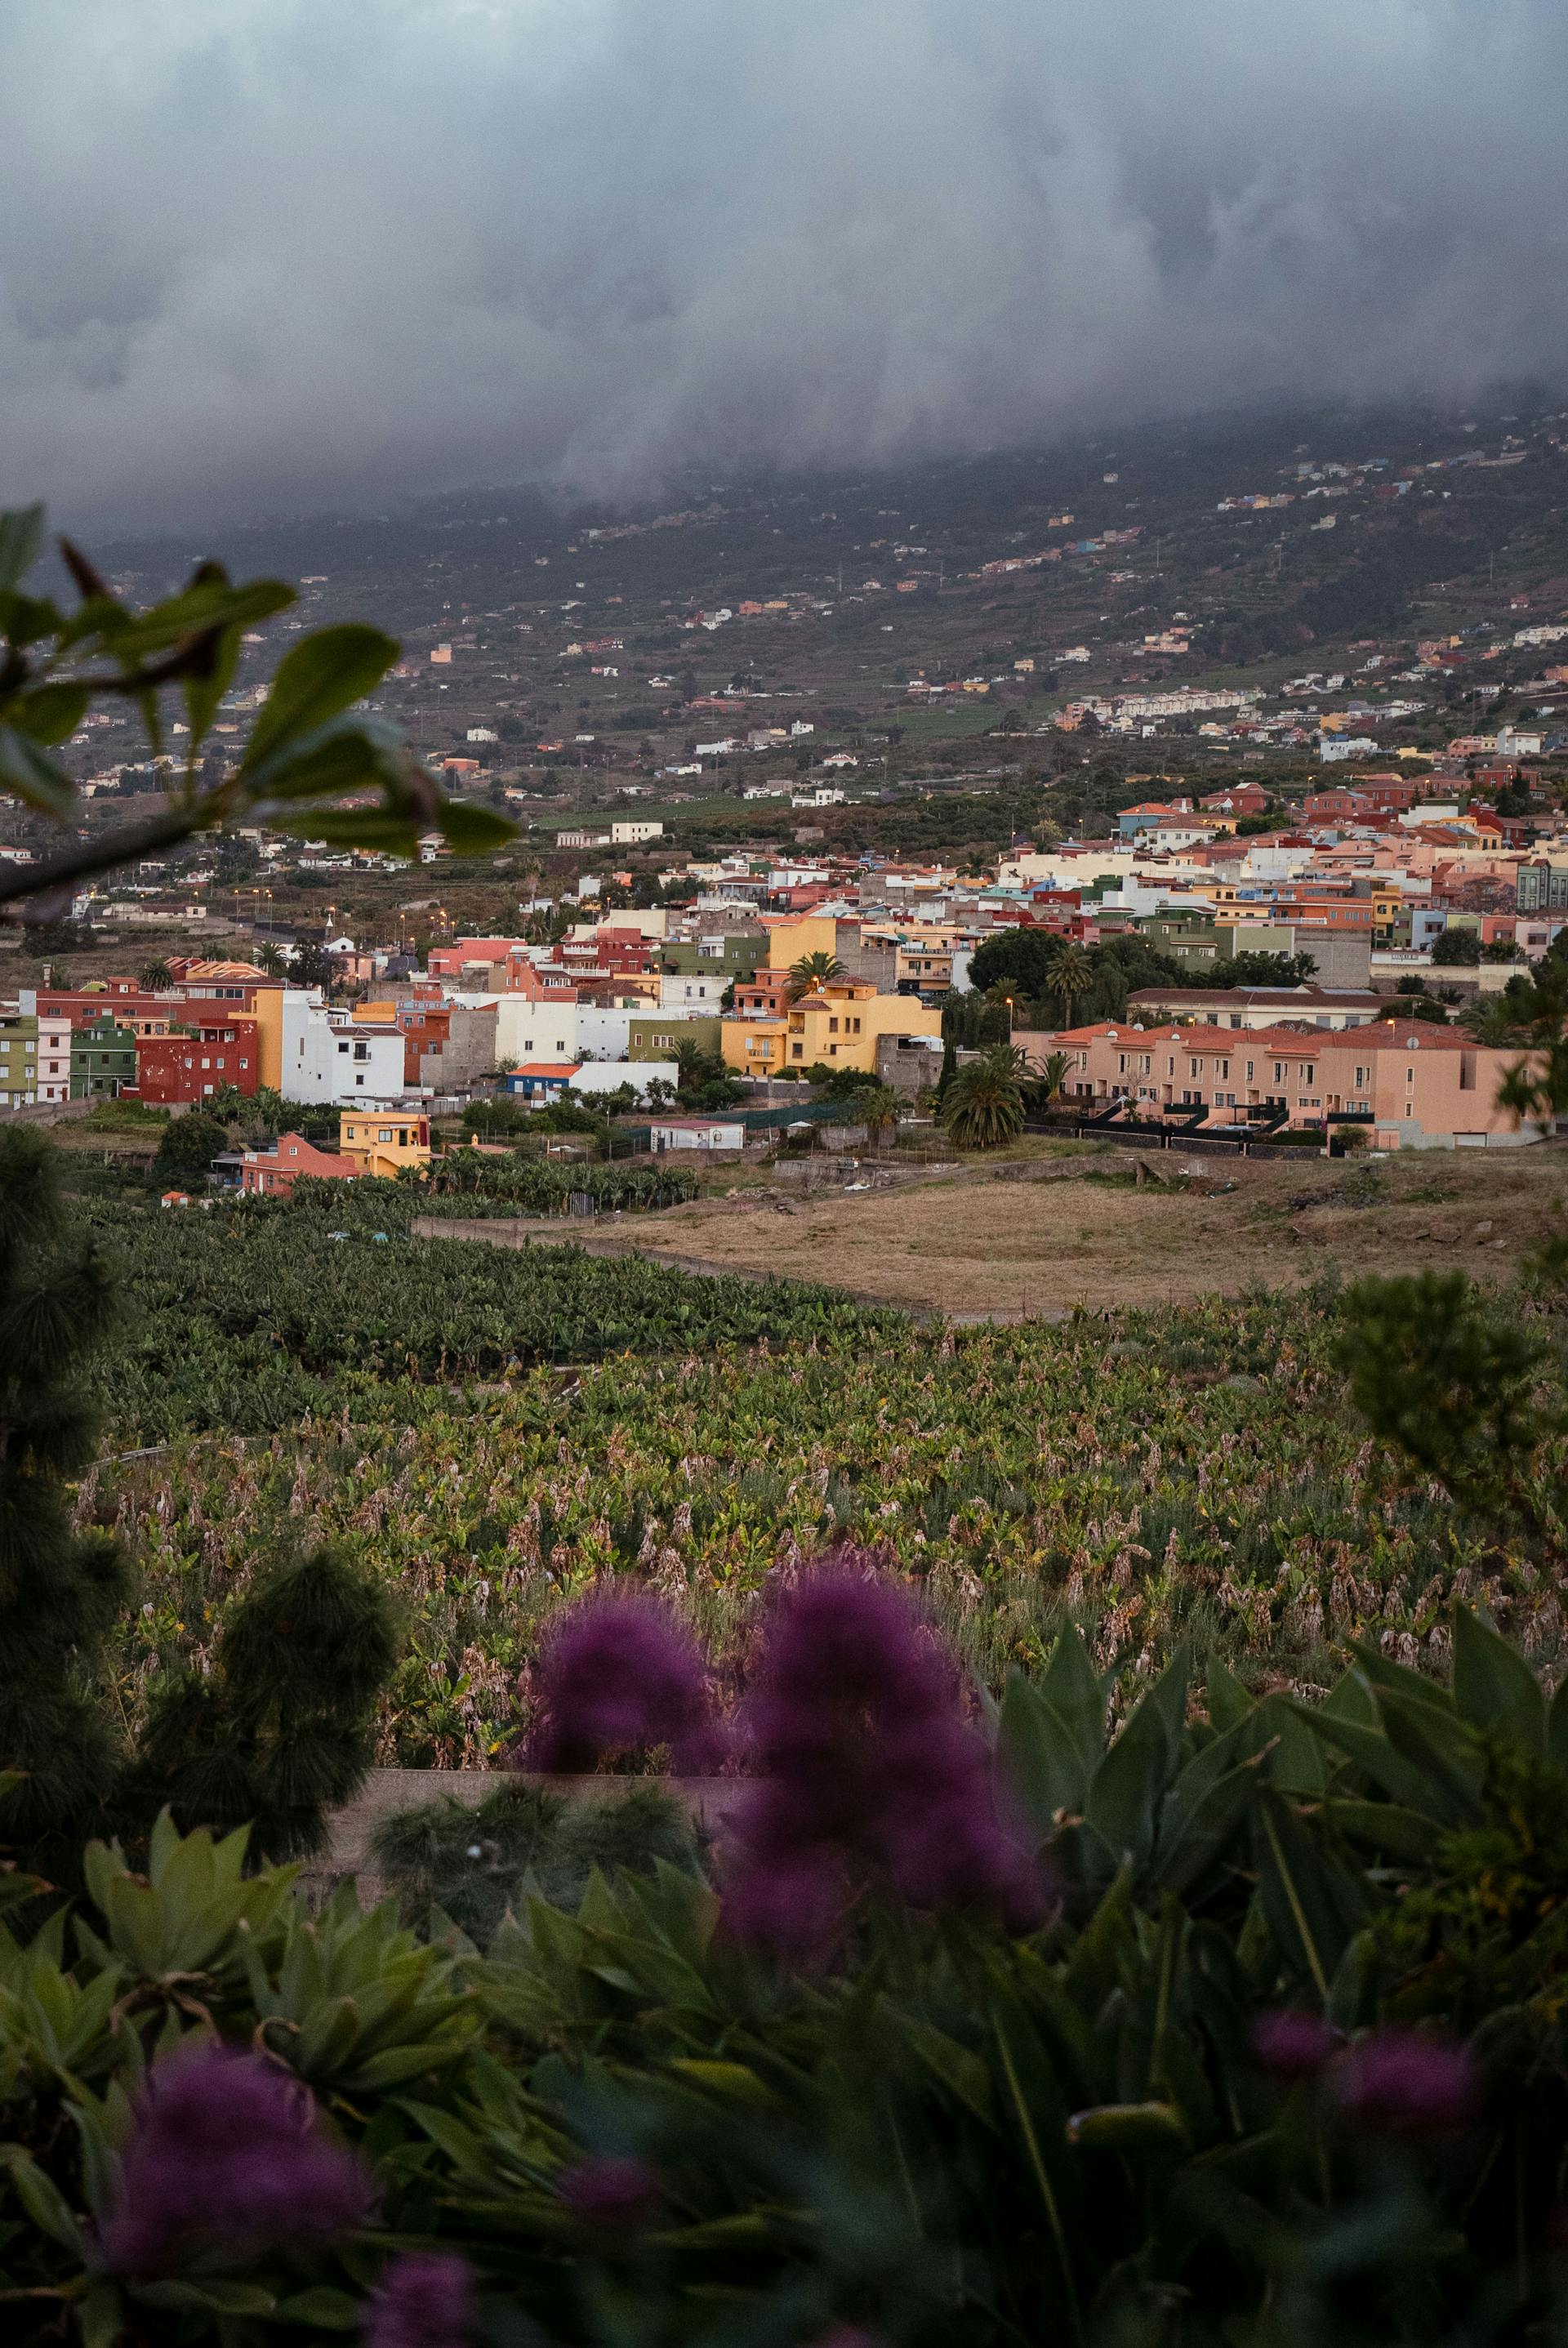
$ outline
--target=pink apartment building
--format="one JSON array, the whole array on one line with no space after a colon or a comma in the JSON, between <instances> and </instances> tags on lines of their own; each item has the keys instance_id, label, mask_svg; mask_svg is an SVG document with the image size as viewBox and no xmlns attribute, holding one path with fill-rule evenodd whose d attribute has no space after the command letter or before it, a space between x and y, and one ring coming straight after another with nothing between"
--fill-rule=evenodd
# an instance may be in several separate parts
<instances>
[{"instance_id":1,"label":"pink apartment building","mask_svg":"<svg viewBox=\"0 0 1568 2348\"><path fill-rule=\"evenodd\" d=\"M1100 1023L1047 1035L1019 1037L1037 1059L1052 1051L1067 1056L1066 1097L1099 1111L1124 1098L1133 1115L1180 1121L1203 1107L1205 1131L1257 1125L1280 1110L1294 1127L1320 1127L1346 1114L1367 1126L1372 1145L1379 1148L1518 1146L1538 1138L1495 1105L1504 1074L1519 1054L1479 1048L1464 1035L1424 1023L1377 1022L1344 1030L1306 1033L1288 1026L1239 1031L1200 1025L1140 1028L1122 1023Z\"/></svg>"}]
</instances>

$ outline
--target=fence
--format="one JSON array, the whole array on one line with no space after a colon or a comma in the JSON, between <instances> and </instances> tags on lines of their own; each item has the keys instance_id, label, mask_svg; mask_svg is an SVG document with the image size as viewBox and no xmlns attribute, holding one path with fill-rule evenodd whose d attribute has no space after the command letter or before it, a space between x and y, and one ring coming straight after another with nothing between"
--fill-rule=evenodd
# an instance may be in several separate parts
<instances>
[{"instance_id":1,"label":"fence","mask_svg":"<svg viewBox=\"0 0 1568 2348\"><path fill-rule=\"evenodd\" d=\"M1064 1138L1102 1139L1137 1148L1191 1150L1213 1155L1295 1160L1311 1155L1341 1157L1346 1153L1343 1140L1313 1135L1298 1143L1288 1143L1273 1137L1193 1131L1180 1127L1119 1120L1112 1124L1103 1122L1026 1120L1025 1131Z\"/></svg>"}]
</instances>

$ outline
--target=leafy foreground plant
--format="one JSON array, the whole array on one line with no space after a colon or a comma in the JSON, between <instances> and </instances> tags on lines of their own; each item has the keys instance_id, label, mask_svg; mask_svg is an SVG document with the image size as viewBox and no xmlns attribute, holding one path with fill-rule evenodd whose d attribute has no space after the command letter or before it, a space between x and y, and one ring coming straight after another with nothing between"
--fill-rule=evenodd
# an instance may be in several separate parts
<instances>
[{"instance_id":1,"label":"leafy foreground plant","mask_svg":"<svg viewBox=\"0 0 1568 2348\"><path fill-rule=\"evenodd\" d=\"M398 654L397 643L372 627L343 624L309 633L283 657L235 766L214 781L202 768L207 742L238 670L243 633L294 603L294 590L274 580L234 585L217 562L199 564L185 590L140 613L128 610L81 551L64 540L58 549L81 600L72 614L21 585L44 547L44 509L39 505L0 514L0 788L64 826L75 826L81 808L74 778L49 753L73 735L95 703L134 704L152 757L166 753L163 694L179 694L184 761L171 771L162 810L146 822L71 843L0 875L0 901L35 898L42 919L68 904L76 883L239 819L411 856L420 833L434 827L460 853L489 850L512 836L513 825L490 811L449 801L387 720L350 711L377 685Z\"/></svg>"},{"instance_id":2,"label":"leafy foreground plant","mask_svg":"<svg viewBox=\"0 0 1568 2348\"><path fill-rule=\"evenodd\" d=\"M1106 1688L1068 1632L1038 1684L1008 1687L995 1788L950 1668L903 1598L850 1553L777 1601L738 1736L772 1772L745 1787L712 1882L671 1864L592 1878L574 1914L533 1897L482 1956L445 1925L424 1945L344 1890L312 1921L281 1870L244 1880L242 1840L156 1830L145 1880L101 1845L88 1852L83 1905L26 1944L0 1936L0 2283L26 2341L55 2335L68 2311L88 2341L264 2343L368 2323L377 2342L735 2343L1100 2341L1523 2342L1562 2320L1553 2240L1568 2132L1556 1921L1565 1890L1546 1825L1563 1815L1568 1712L1484 1624L1458 1615L1451 1690L1363 1653L1319 1713L1276 1695L1253 1704L1221 1671L1199 1710L1178 1663L1109 1735ZM559 1636L538 1735L562 1758L666 1746L700 1726L701 1657L645 1608ZM802 1895L758 1903L747 1885L759 1866Z\"/></svg>"},{"instance_id":3,"label":"leafy foreground plant","mask_svg":"<svg viewBox=\"0 0 1568 2348\"><path fill-rule=\"evenodd\" d=\"M1109 1735L1105 1686L1069 1632L1037 1684L1008 1687L995 1790L950 1669L903 1599L848 1554L779 1601L742 1715L741 1746L773 1768L747 1788L712 1882L669 1863L592 1878L574 1914L534 1896L481 1955L446 1925L426 1944L344 1891L313 1921L281 1869L245 1880L242 1840L156 1830L145 1879L100 1845L88 1853L83 1904L26 1944L0 1933L0 2279L19 2340L52 2338L75 2316L87 2341L264 2343L367 2324L377 2343L729 2343L1101 2341L1511 2342L1548 2335L1563 2312L1553 2243L1567 2138L1558 1936L1568 1712L1484 1624L1457 1616L1453 1687L1440 1690L1365 1652L1319 1713L1212 1677L1202 1709L1175 1665ZM697 1726L690 1651L644 1608L617 1625L603 1608L546 1686L540 1735L563 1757L666 1744ZM758 1863L804 1889L814 1929L804 1962L790 1900L758 1906L745 1887ZM1027 1875L1048 1905L1025 1922L1007 1888Z\"/></svg>"}]
</instances>

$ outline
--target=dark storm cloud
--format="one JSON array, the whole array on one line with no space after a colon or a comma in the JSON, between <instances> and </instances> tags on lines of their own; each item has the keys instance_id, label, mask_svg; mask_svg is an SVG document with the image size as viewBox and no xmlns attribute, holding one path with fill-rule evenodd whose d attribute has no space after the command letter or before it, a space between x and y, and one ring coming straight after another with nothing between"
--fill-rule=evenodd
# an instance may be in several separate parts
<instances>
[{"instance_id":1,"label":"dark storm cloud","mask_svg":"<svg viewBox=\"0 0 1568 2348\"><path fill-rule=\"evenodd\" d=\"M856 462L969 448L1070 426L1265 397L1457 392L1568 362L1568 224L1557 191L1568 74L1568 12L1559 0L12 0L0 15L0 495L44 491L66 511L139 521L351 501L531 474L604 493L642 490L685 459Z\"/></svg>"}]
</instances>

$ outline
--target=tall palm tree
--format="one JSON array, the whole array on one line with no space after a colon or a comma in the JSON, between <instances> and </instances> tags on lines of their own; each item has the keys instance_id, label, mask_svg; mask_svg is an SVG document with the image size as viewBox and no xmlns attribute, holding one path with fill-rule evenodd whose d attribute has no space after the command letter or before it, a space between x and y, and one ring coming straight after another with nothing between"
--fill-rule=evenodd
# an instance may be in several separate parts
<instances>
[{"instance_id":1,"label":"tall palm tree","mask_svg":"<svg viewBox=\"0 0 1568 2348\"><path fill-rule=\"evenodd\" d=\"M1082 945L1075 942L1064 941L1054 959L1049 973L1050 992L1063 1005L1065 1025L1070 1027L1074 1023L1074 1007L1094 986L1098 975L1093 959Z\"/></svg>"},{"instance_id":2,"label":"tall palm tree","mask_svg":"<svg viewBox=\"0 0 1568 2348\"><path fill-rule=\"evenodd\" d=\"M947 1089L942 1107L942 1122L950 1138L961 1148L985 1148L1001 1146L1017 1138L1024 1123L1024 1100L1010 1047L998 1047L961 1067Z\"/></svg>"},{"instance_id":3,"label":"tall palm tree","mask_svg":"<svg viewBox=\"0 0 1568 2348\"><path fill-rule=\"evenodd\" d=\"M790 968L789 1001L797 1001L828 983L844 978L847 974L843 964L833 955L823 950L818 950L800 958Z\"/></svg>"}]
</instances>

